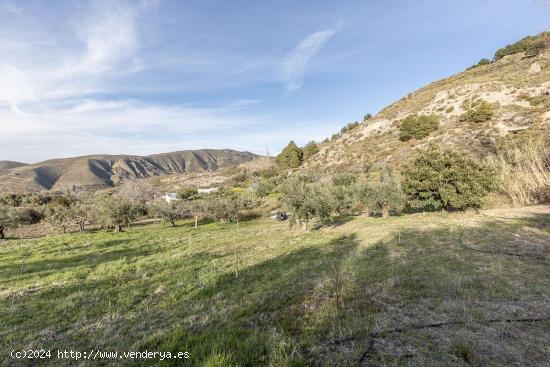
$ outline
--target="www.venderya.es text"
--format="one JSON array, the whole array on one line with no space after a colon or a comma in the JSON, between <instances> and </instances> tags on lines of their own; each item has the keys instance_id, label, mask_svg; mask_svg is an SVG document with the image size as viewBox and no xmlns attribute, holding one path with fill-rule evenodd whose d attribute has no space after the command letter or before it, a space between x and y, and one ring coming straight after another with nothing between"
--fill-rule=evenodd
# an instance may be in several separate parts
<instances>
[{"instance_id":1,"label":"www.venderya.es text","mask_svg":"<svg viewBox=\"0 0 550 367\"><path fill-rule=\"evenodd\" d=\"M119 359L131 359L142 360L149 359L153 360L180 359L188 359L191 355L187 352L153 351L120 351L92 350L86 351L64 350L32 350L29 349L25 350L12 350L10 353L11 358L16 359L53 359L84 360Z\"/></svg>"}]
</instances>

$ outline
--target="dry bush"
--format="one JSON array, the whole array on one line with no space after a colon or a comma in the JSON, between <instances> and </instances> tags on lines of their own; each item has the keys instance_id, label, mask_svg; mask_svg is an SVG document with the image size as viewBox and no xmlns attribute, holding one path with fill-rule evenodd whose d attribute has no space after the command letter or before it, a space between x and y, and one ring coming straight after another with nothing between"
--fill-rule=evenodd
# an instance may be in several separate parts
<instances>
[{"instance_id":1,"label":"dry bush","mask_svg":"<svg viewBox=\"0 0 550 367\"><path fill-rule=\"evenodd\" d=\"M507 149L499 154L501 180L500 181L500 188L503 194L509 197L515 206L520 206L537 204L546 202L550 200L550 149L542 140Z\"/></svg>"}]
</instances>

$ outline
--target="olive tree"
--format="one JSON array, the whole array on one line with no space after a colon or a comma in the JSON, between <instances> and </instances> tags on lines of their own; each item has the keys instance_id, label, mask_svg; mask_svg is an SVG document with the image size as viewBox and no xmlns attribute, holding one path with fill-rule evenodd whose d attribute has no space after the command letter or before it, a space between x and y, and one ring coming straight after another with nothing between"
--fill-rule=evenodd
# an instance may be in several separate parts
<instances>
[{"instance_id":1,"label":"olive tree","mask_svg":"<svg viewBox=\"0 0 550 367\"><path fill-rule=\"evenodd\" d=\"M398 213L402 211L405 205L406 199L399 181L391 169L387 168L383 168L376 179L372 179L359 186L358 191L358 199L367 209L380 214L385 218L389 216L390 212Z\"/></svg>"},{"instance_id":2,"label":"olive tree","mask_svg":"<svg viewBox=\"0 0 550 367\"><path fill-rule=\"evenodd\" d=\"M122 226L125 225L129 228L131 224L135 219L138 213L138 208L131 202L127 199L119 196L111 196L103 201L100 208L100 217L104 225L105 226L114 228L114 232L122 232Z\"/></svg>"},{"instance_id":3,"label":"olive tree","mask_svg":"<svg viewBox=\"0 0 550 367\"><path fill-rule=\"evenodd\" d=\"M332 212L332 208L326 194L312 178L307 176L293 176L281 185L280 190L283 194L282 200L285 207L291 214L291 224L298 223L304 230L308 230L308 224L312 218L316 218L323 220L329 218Z\"/></svg>"},{"instance_id":4,"label":"olive tree","mask_svg":"<svg viewBox=\"0 0 550 367\"><path fill-rule=\"evenodd\" d=\"M13 209L4 205L0 206L0 239L4 239L5 237L5 230L16 225L17 225L17 220L14 209Z\"/></svg>"},{"instance_id":5,"label":"olive tree","mask_svg":"<svg viewBox=\"0 0 550 367\"><path fill-rule=\"evenodd\" d=\"M47 223L54 227L60 228L64 234L66 233L68 228L72 225L72 215L73 213L71 207L74 204L63 205L65 204L55 204L53 205L48 205L45 211L45 219Z\"/></svg>"},{"instance_id":6,"label":"olive tree","mask_svg":"<svg viewBox=\"0 0 550 367\"><path fill-rule=\"evenodd\" d=\"M208 195L205 200L206 208L209 214L216 219L220 220L220 222L225 223L233 221L236 221L238 226L241 215L241 211L251 207L251 200L245 194L226 190L222 190Z\"/></svg>"},{"instance_id":7,"label":"olive tree","mask_svg":"<svg viewBox=\"0 0 550 367\"><path fill-rule=\"evenodd\" d=\"M170 223L174 228L176 221L185 217L187 213L183 204L183 203L177 201L169 203L163 200L158 200L152 204L150 208L150 214L165 221Z\"/></svg>"},{"instance_id":8,"label":"olive tree","mask_svg":"<svg viewBox=\"0 0 550 367\"><path fill-rule=\"evenodd\" d=\"M204 199L195 199L185 203L185 207L188 214L194 218L194 226L197 230L199 224L199 220L203 219L203 218L207 217L208 213L208 208Z\"/></svg>"},{"instance_id":9,"label":"olive tree","mask_svg":"<svg viewBox=\"0 0 550 367\"><path fill-rule=\"evenodd\" d=\"M356 205L355 194L355 186L357 179L355 175L348 173L342 173L334 176L332 179L332 185L328 188L327 192L333 211L338 215L351 215Z\"/></svg>"},{"instance_id":10,"label":"olive tree","mask_svg":"<svg viewBox=\"0 0 550 367\"><path fill-rule=\"evenodd\" d=\"M254 196L254 197L258 199L260 205L261 205L263 198L267 196L273 191L274 187L274 185L269 181L261 179L257 179L259 180L254 181L250 187L251 191Z\"/></svg>"}]
</instances>

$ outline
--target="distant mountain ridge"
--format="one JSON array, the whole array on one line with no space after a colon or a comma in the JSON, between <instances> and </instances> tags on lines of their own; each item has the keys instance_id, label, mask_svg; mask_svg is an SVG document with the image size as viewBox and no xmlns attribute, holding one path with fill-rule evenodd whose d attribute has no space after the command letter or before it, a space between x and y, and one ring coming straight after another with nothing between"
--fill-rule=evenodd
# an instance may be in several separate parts
<instances>
[{"instance_id":1,"label":"distant mountain ridge","mask_svg":"<svg viewBox=\"0 0 550 367\"><path fill-rule=\"evenodd\" d=\"M18 167L25 166L26 164L24 163L12 161L0 161L0 172L4 170L10 169Z\"/></svg>"},{"instance_id":2,"label":"distant mountain ridge","mask_svg":"<svg viewBox=\"0 0 550 367\"><path fill-rule=\"evenodd\" d=\"M189 150L145 156L119 155L95 155L61 159L55 159L33 164L27 164L9 161L0 161L0 192L41 191L55 189L67 184L81 185L87 187L107 187L112 186L126 179L140 179L177 173L195 172L212 172L225 168L232 167L256 159L258 155L248 152L243 152L227 149L201 149L199 150Z\"/></svg>"}]
</instances>

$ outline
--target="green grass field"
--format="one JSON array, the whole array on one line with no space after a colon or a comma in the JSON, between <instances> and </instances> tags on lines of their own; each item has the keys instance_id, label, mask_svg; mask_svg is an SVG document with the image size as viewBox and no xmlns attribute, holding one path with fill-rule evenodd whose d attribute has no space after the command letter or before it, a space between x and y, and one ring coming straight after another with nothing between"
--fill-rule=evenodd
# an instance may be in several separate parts
<instances>
[{"instance_id":1,"label":"green grass field","mask_svg":"<svg viewBox=\"0 0 550 367\"><path fill-rule=\"evenodd\" d=\"M208 223L195 230L190 222L180 222L175 229L157 224L137 226L125 233L93 232L0 242L0 364L4 366L31 365L120 365L121 360L81 361L56 359L44 360L14 360L8 356L12 349L56 349L120 351L189 351L190 359L155 361L124 360L127 365L235 366L457 366L550 365L550 205L529 208L485 212L418 214L387 218L351 217L305 233L265 218L241 222L238 229L235 224Z\"/></svg>"}]
</instances>

